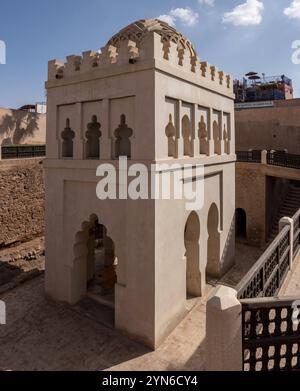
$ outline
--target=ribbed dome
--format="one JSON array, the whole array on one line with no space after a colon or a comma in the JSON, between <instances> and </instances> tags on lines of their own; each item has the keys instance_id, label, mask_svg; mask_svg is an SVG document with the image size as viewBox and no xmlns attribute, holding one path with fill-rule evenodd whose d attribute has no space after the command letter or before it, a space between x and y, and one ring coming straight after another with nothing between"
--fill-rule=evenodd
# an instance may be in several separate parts
<instances>
[{"instance_id":1,"label":"ribbed dome","mask_svg":"<svg viewBox=\"0 0 300 391\"><path fill-rule=\"evenodd\" d=\"M129 39L138 43L141 44L143 40L148 33L154 32L158 33L162 38L164 42L170 41L176 43L179 48L182 47L190 50L191 56L196 56L196 52L191 42L175 29L166 23L157 19L150 19L146 20L140 20L133 23L124 28L110 39L107 45L112 45L118 47L121 41Z\"/></svg>"}]
</instances>

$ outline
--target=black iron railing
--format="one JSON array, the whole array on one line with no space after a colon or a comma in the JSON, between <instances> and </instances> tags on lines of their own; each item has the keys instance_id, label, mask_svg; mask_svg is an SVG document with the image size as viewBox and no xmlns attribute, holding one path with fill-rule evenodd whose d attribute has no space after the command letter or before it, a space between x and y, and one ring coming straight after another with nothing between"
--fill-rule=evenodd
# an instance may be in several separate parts
<instances>
[{"instance_id":1,"label":"black iron railing","mask_svg":"<svg viewBox=\"0 0 300 391\"><path fill-rule=\"evenodd\" d=\"M237 288L239 299L266 297L273 297L278 293L288 273L290 264L290 226L285 226L269 247L241 281Z\"/></svg>"},{"instance_id":2,"label":"black iron railing","mask_svg":"<svg viewBox=\"0 0 300 391\"><path fill-rule=\"evenodd\" d=\"M287 168L300 169L300 155L290 154L284 151L267 151L266 162L269 165L285 167ZM256 150L251 150L247 151L237 151L236 153L238 162L257 163L262 163L262 151Z\"/></svg>"},{"instance_id":3,"label":"black iron railing","mask_svg":"<svg viewBox=\"0 0 300 391\"><path fill-rule=\"evenodd\" d=\"M46 154L46 146L44 145L36 145L32 146L26 145L22 145L18 146L7 146L1 147L1 155L2 159L6 160L7 159L20 159L25 158L44 157Z\"/></svg>"},{"instance_id":4,"label":"black iron railing","mask_svg":"<svg viewBox=\"0 0 300 391\"><path fill-rule=\"evenodd\" d=\"M261 163L261 151L253 150L249 150L251 151L237 151L236 153L237 157L237 161L240 162L257 163Z\"/></svg>"},{"instance_id":5,"label":"black iron railing","mask_svg":"<svg viewBox=\"0 0 300 391\"><path fill-rule=\"evenodd\" d=\"M290 154L285 152L279 151L269 151L267 155L267 163L271 165L279 166L284 167L298 169L300 169L300 155Z\"/></svg>"},{"instance_id":6,"label":"black iron railing","mask_svg":"<svg viewBox=\"0 0 300 391\"><path fill-rule=\"evenodd\" d=\"M287 298L282 300L278 299L242 300L242 325L243 347L243 359L244 371L287 371L300 370L300 318L297 303L300 307L298 299Z\"/></svg>"}]
</instances>

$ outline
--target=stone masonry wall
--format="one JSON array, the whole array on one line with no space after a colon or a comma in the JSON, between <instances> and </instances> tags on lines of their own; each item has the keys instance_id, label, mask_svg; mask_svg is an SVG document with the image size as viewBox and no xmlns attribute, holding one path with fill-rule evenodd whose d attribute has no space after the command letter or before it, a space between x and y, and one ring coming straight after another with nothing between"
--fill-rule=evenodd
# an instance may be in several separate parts
<instances>
[{"instance_id":1,"label":"stone masonry wall","mask_svg":"<svg viewBox=\"0 0 300 391\"><path fill-rule=\"evenodd\" d=\"M0 248L10 245L17 242L24 242L32 239L36 237L44 235L44 203L45 191L44 184L43 159L19 159L21 160L0 161Z\"/></svg>"},{"instance_id":2,"label":"stone masonry wall","mask_svg":"<svg viewBox=\"0 0 300 391\"><path fill-rule=\"evenodd\" d=\"M246 212L247 220L247 239L250 244L263 247L265 243L266 235L266 176L261 170L261 164L236 163L236 208L241 208Z\"/></svg>"}]
</instances>

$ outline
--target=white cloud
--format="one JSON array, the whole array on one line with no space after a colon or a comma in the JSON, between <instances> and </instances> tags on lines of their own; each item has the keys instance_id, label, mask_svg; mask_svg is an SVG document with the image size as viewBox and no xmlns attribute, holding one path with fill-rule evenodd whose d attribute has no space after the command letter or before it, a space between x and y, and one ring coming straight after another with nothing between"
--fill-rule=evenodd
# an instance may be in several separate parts
<instances>
[{"instance_id":1,"label":"white cloud","mask_svg":"<svg viewBox=\"0 0 300 391\"><path fill-rule=\"evenodd\" d=\"M171 26L174 27L175 25L176 20L172 16L168 14L163 14L165 15L161 15L156 19L158 19L165 22Z\"/></svg>"},{"instance_id":2,"label":"white cloud","mask_svg":"<svg viewBox=\"0 0 300 391\"><path fill-rule=\"evenodd\" d=\"M164 21L170 25L174 27L175 26L177 21L178 21L187 26L194 26L198 21L199 15L190 8L186 7L188 8L180 8L172 9L168 14L160 15L157 19Z\"/></svg>"},{"instance_id":3,"label":"white cloud","mask_svg":"<svg viewBox=\"0 0 300 391\"><path fill-rule=\"evenodd\" d=\"M290 6L284 9L284 14L288 17L292 19L300 19L300 0L295 0L291 2Z\"/></svg>"},{"instance_id":4,"label":"white cloud","mask_svg":"<svg viewBox=\"0 0 300 391\"><path fill-rule=\"evenodd\" d=\"M237 6L231 11L224 14L223 19L223 23L230 23L236 26L240 26L259 25L262 21L262 15L264 8L263 2L256 0L247 0L246 3L241 4Z\"/></svg>"},{"instance_id":5,"label":"white cloud","mask_svg":"<svg viewBox=\"0 0 300 391\"><path fill-rule=\"evenodd\" d=\"M215 5L215 0L198 0L200 4L204 4L212 7Z\"/></svg>"}]
</instances>

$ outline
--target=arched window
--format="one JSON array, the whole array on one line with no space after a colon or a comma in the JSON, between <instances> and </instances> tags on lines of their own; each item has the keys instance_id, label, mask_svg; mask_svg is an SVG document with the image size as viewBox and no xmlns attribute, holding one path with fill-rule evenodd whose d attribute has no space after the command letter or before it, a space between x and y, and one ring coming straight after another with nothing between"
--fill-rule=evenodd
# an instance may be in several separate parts
<instances>
[{"instance_id":1,"label":"arched window","mask_svg":"<svg viewBox=\"0 0 300 391\"><path fill-rule=\"evenodd\" d=\"M192 142L191 125L190 121L187 115L185 115L182 119L182 133L184 145L184 156L191 156L192 152Z\"/></svg>"},{"instance_id":2,"label":"arched window","mask_svg":"<svg viewBox=\"0 0 300 391\"><path fill-rule=\"evenodd\" d=\"M206 124L202 115L199 123L199 127L198 134L200 142L200 154L203 154L208 155L209 151L208 146L209 145L208 140L208 133Z\"/></svg>"},{"instance_id":3,"label":"arched window","mask_svg":"<svg viewBox=\"0 0 300 391\"><path fill-rule=\"evenodd\" d=\"M221 153L221 141L219 125L218 125L217 121L214 121L213 124L213 129L214 147L214 153L220 155Z\"/></svg>"},{"instance_id":4,"label":"arched window","mask_svg":"<svg viewBox=\"0 0 300 391\"><path fill-rule=\"evenodd\" d=\"M88 129L86 133L86 158L89 159L99 159L100 157L100 138L102 134L100 130L101 126L97 119L97 116L93 115L91 123L88 124Z\"/></svg>"},{"instance_id":5,"label":"arched window","mask_svg":"<svg viewBox=\"0 0 300 391\"><path fill-rule=\"evenodd\" d=\"M116 139L115 146L115 157L117 158L122 157L126 157L131 160L131 143L130 138L131 138L133 134L133 130L127 126L126 121L126 117L125 115L121 115L121 119L119 127L115 130L115 135Z\"/></svg>"},{"instance_id":6,"label":"arched window","mask_svg":"<svg viewBox=\"0 0 300 391\"><path fill-rule=\"evenodd\" d=\"M173 124L173 121L171 113L169 116L169 122L165 130L166 135L168 139L168 156L171 157L176 157L176 130Z\"/></svg>"},{"instance_id":7,"label":"arched window","mask_svg":"<svg viewBox=\"0 0 300 391\"><path fill-rule=\"evenodd\" d=\"M66 121L66 126L64 130L63 130L61 134L62 142L62 158L73 158L73 141L75 137L75 132L71 129L70 125L70 121L68 117Z\"/></svg>"}]
</instances>

